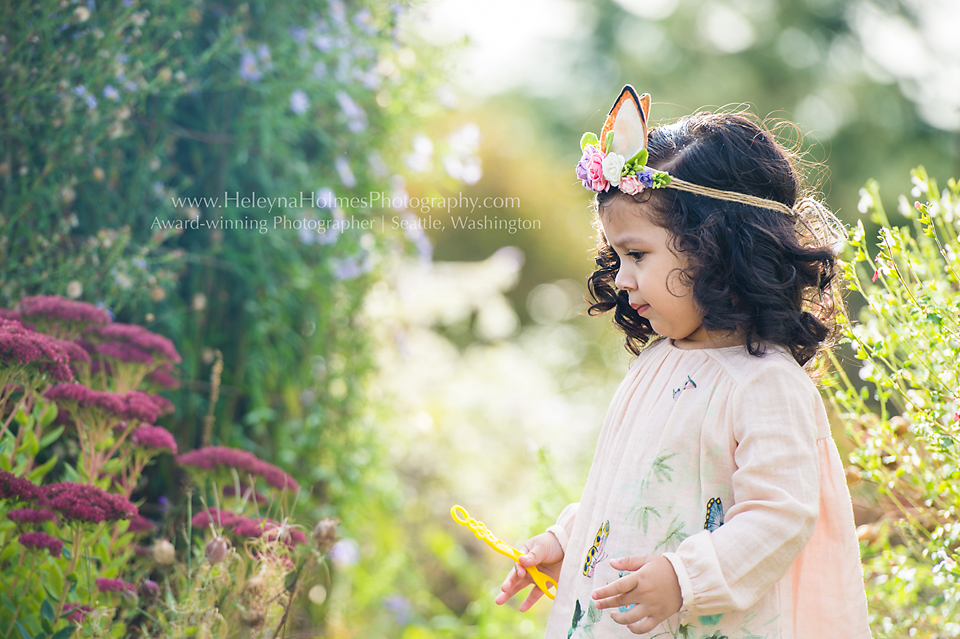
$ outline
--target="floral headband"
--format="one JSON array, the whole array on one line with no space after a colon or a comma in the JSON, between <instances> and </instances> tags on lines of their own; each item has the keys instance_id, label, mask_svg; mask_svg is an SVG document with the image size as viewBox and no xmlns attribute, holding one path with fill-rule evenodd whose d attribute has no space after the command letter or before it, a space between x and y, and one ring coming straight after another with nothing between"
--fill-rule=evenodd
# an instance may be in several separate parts
<instances>
[{"instance_id":1,"label":"floral headband","mask_svg":"<svg viewBox=\"0 0 960 639\"><path fill-rule=\"evenodd\" d=\"M672 188L710 197L778 211L799 222L822 244L833 245L839 239L847 236L844 226L821 202L809 197L800 198L792 208L780 202L737 192L715 189L690 183L664 172L646 167L647 155L648 119L651 103L650 94L638 95L632 85L625 85L606 118L599 138L592 132L585 133L581 139L582 156L576 167L576 175L586 189L596 192L607 191L612 185L627 195L634 195L648 188Z\"/></svg>"}]
</instances>

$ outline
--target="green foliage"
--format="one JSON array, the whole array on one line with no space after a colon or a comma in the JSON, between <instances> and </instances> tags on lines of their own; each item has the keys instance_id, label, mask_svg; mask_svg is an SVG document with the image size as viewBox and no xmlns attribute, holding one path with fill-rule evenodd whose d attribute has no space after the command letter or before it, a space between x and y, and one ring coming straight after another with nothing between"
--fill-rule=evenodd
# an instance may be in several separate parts
<instances>
[{"instance_id":1,"label":"green foliage","mask_svg":"<svg viewBox=\"0 0 960 639\"><path fill-rule=\"evenodd\" d=\"M960 454L956 442L960 434L960 286L957 239L960 228L960 184L951 179L942 193L921 166L912 172L914 205L901 195L898 210L908 224L894 225L882 205L877 182L870 182L861 192L861 211L868 212L880 228L876 252L871 252L862 223L857 225L849 240L851 259L842 265L851 287L865 300L859 323L846 326L847 337L861 364L859 375L865 384L854 383L835 360L842 382L832 397L859 447L850 456L865 481L870 482L880 495L884 515L875 523L861 526L862 552L873 627L882 636L942 637L955 635L960 588L960 571L957 567L960 532L954 522L960 505Z\"/></svg>"}]
</instances>

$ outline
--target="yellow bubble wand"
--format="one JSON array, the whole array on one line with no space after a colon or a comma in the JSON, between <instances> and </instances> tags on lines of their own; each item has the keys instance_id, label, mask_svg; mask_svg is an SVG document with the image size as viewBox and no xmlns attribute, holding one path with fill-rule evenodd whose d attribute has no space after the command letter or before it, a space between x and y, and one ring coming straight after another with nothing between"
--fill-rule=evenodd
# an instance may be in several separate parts
<instances>
[{"instance_id":1,"label":"yellow bubble wand","mask_svg":"<svg viewBox=\"0 0 960 639\"><path fill-rule=\"evenodd\" d=\"M468 527L475 536L486 543L497 552L512 559L519 564L519 559L522 554L519 550L501 541L489 531L483 523L469 516L466 510L462 506L456 505L451 508L451 515L458 524ZM554 599L555 595L548 589L557 587L557 581L538 570L535 566L525 568L530 575L535 585L550 599Z\"/></svg>"}]
</instances>

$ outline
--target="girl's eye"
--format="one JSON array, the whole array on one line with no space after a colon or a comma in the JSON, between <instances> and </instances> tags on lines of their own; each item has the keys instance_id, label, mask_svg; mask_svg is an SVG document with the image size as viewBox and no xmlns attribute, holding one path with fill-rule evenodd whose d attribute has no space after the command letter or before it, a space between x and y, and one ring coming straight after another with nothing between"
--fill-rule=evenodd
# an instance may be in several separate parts
<instances>
[{"instance_id":1,"label":"girl's eye","mask_svg":"<svg viewBox=\"0 0 960 639\"><path fill-rule=\"evenodd\" d=\"M636 262L640 261L640 260L644 254L643 252L637 251L629 251L626 255L631 258Z\"/></svg>"}]
</instances>

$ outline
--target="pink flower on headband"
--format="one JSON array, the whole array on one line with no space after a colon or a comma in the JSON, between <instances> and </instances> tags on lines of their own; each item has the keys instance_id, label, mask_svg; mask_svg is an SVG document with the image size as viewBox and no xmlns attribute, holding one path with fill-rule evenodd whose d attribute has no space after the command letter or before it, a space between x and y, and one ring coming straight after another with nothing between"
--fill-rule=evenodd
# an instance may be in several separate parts
<instances>
[{"instance_id":1,"label":"pink flower on headband","mask_svg":"<svg viewBox=\"0 0 960 639\"><path fill-rule=\"evenodd\" d=\"M587 164L587 170L588 178L592 185L592 190L597 191L605 191L609 190L610 182L603 176L603 161L606 155L599 151L591 156Z\"/></svg>"},{"instance_id":2,"label":"pink flower on headband","mask_svg":"<svg viewBox=\"0 0 960 639\"><path fill-rule=\"evenodd\" d=\"M634 195L640 192L644 189L644 186L634 173L621 178L618 188L625 194L630 195Z\"/></svg>"}]
</instances>

